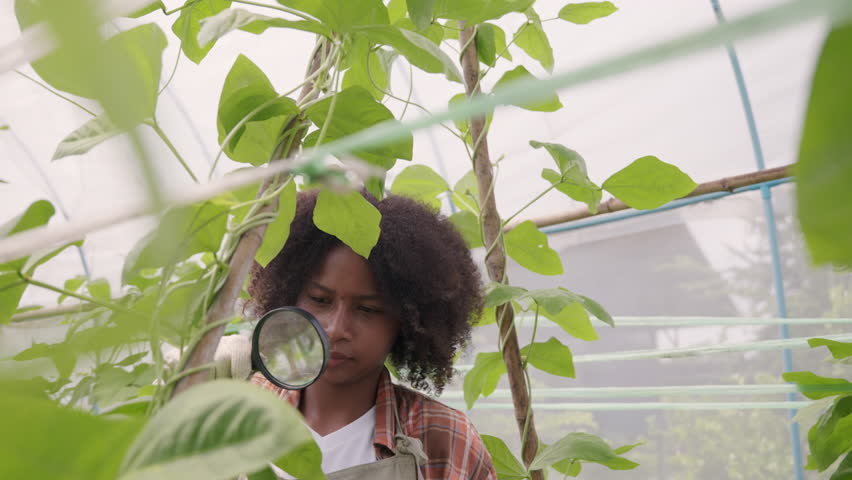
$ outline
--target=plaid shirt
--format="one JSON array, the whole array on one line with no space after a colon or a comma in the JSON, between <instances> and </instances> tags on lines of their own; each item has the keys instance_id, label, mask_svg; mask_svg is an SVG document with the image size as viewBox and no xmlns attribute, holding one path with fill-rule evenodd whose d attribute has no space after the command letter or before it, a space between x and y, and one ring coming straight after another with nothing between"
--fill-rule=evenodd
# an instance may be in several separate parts
<instances>
[{"instance_id":1,"label":"plaid shirt","mask_svg":"<svg viewBox=\"0 0 852 480\"><path fill-rule=\"evenodd\" d=\"M386 369L379 379L376 401L376 418L374 445L377 459L384 459L393 456L395 429L393 409L397 409L405 435L421 439L428 461L422 469L425 480L495 480L496 476L492 460L475 428L465 414L449 407L421 393L393 383ZM272 391L298 408L300 399L300 391L282 389L272 384L257 372L252 378L251 382Z\"/></svg>"}]
</instances>

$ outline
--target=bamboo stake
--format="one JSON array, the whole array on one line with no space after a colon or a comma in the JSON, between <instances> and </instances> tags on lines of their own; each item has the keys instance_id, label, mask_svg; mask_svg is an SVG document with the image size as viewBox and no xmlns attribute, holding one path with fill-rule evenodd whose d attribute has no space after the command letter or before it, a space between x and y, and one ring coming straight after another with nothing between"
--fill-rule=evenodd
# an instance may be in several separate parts
<instances>
[{"instance_id":1,"label":"bamboo stake","mask_svg":"<svg viewBox=\"0 0 852 480\"><path fill-rule=\"evenodd\" d=\"M495 245L485 259L486 266L490 280L502 283L505 278L506 256L502 245L501 222L496 206L493 184L493 171L488 148L486 125L486 118L482 115L470 118L471 138L475 139L473 155L474 170L478 183L482 221L486 245ZM504 339L503 350L503 359L506 365L516 419L522 439L522 458L527 466L535 459L538 448L538 437L533 419L528 388L521 360L517 337L513 321L514 313L510 302L497 308L496 314L498 319L504 319L500 323L500 338ZM473 26L466 27L464 22L460 22L459 42L462 47L461 61L467 98L471 98L480 94L479 81L479 62L474 37L475 31ZM539 470L532 472L532 480L543 480L543 473Z\"/></svg>"},{"instance_id":2,"label":"bamboo stake","mask_svg":"<svg viewBox=\"0 0 852 480\"><path fill-rule=\"evenodd\" d=\"M688 198L713 193L726 191L731 192L739 188L789 177L792 173L792 165L785 166L752 172L746 174L724 178L700 184L690 193L682 198ZM531 220L540 228L574 221L598 215L624 210L632 208L613 197L599 204L597 213L593 213L584 206L564 213L539 217ZM519 220L506 227L507 231L524 220Z\"/></svg>"},{"instance_id":3,"label":"bamboo stake","mask_svg":"<svg viewBox=\"0 0 852 480\"><path fill-rule=\"evenodd\" d=\"M194 371L177 381L171 394L172 398L182 392L197 384L205 382L209 378L210 370L202 367L211 363L226 328L223 322L231 315L257 251L261 245L267 224L261 224L243 234L230 261L226 281L218 292L205 319L205 325L218 325L205 333L190 353L182 369L183 372ZM297 115L282 128L283 133L292 128L298 128L288 150L283 152L280 145L273 155L274 161L284 158L289 158L297 152L306 129L297 125ZM318 70L327 51L326 44L322 42L315 50L310 62L307 75L309 76ZM317 80L306 84L300 93L299 102L310 100L318 95L319 89L313 88ZM257 199L274 183L275 178L267 178L258 190ZM273 211L278 202L269 201L257 212L260 214Z\"/></svg>"}]
</instances>

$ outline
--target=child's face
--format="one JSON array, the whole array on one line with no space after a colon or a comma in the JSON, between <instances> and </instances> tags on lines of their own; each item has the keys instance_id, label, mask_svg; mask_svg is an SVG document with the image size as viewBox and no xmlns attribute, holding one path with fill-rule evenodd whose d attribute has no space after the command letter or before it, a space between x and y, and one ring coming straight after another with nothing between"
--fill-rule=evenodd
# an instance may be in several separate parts
<instances>
[{"instance_id":1,"label":"child's face","mask_svg":"<svg viewBox=\"0 0 852 480\"><path fill-rule=\"evenodd\" d=\"M296 306L305 309L316 317L327 333L331 349L329 363L319 381L339 384L356 383L379 373L399 331L399 320L388 300L379 292L367 261L346 246L341 245L333 248L319 268L308 280L297 298Z\"/></svg>"}]
</instances>

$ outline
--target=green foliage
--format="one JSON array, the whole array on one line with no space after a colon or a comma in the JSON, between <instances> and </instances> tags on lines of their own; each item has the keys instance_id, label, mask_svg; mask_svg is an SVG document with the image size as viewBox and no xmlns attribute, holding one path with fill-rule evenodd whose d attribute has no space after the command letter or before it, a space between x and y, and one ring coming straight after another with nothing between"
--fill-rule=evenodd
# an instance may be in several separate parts
<instances>
[{"instance_id":1,"label":"green foliage","mask_svg":"<svg viewBox=\"0 0 852 480\"><path fill-rule=\"evenodd\" d=\"M142 423L134 419L110 419L59 406L52 401L23 394L16 390L9 390L5 384L0 397L0 408L9 413L3 421L4 435L0 436L0 478L55 478L89 480L111 480L116 478L122 456L141 428Z\"/></svg>"},{"instance_id":2,"label":"green foliage","mask_svg":"<svg viewBox=\"0 0 852 480\"><path fill-rule=\"evenodd\" d=\"M488 451L492 459L498 479L519 479L528 478L527 471L520 462L511 452L501 438L488 435L481 435L483 443Z\"/></svg>"},{"instance_id":3,"label":"green foliage","mask_svg":"<svg viewBox=\"0 0 852 480\"><path fill-rule=\"evenodd\" d=\"M174 208L166 212L160 220L158 228L140 239L126 257L122 277L123 283L135 283L139 281L138 277L144 269L153 269L172 265L194 254L205 252L215 253L219 248L226 228L228 207L212 201L207 201L200 204Z\"/></svg>"},{"instance_id":4,"label":"green foliage","mask_svg":"<svg viewBox=\"0 0 852 480\"><path fill-rule=\"evenodd\" d=\"M481 62L492 67L496 65L497 59L501 57L511 61L512 57L507 47L505 32L498 26L488 23L483 23L477 26L475 41L478 56Z\"/></svg>"},{"instance_id":5,"label":"green foliage","mask_svg":"<svg viewBox=\"0 0 852 480\"><path fill-rule=\"evenodd\" d=\"M807 398L814 399L819 399L835 395L840 392L837 390L832 391L830 385L837 385L850 386L852 384L846 380L833 378L823 377L807 371L800 372L786 372L782 374L784 381L793 382L802 387L803 393ZM826 386L827 388L810 389L806 388L815 386Z\"/></svg>"},{"instance_id":6,"label":"green foliage","mask_svg":"<svg viewBox=\"0 0 852 480\"><path fill-rule=\"evenodd\" d=\"M823 471L828 468L842 455L852 451L852 395L844 395L837 397L808 433L808 440L810 447L810 453L807 467Z\"/></svg>"},{"instance_id":7,"label":"green foliage","mask_svg":"<svg viewBox=\"0 0 852 480\"><path fill-rule=\"evenodd\" d=\"M852 121L852 91L847 87L852 81L852 65L848 60L848 53L852 47L852 23L835 26L826 39L813 77L810 98L805 119L795 172L797 184L796 193L798 217L808 250L815 264L831 264L842 267L852 267L852 255L848 246L852 241L852 222L837 219L852 218L852 191L848 188L852 180L852 162L847 161L852 153L852 140L847 127Z\"/></svg>"},{"instance_id":8,"label":"green foliage","mask_svg":"<svg viewBox=\"0 0 852 480\"><path fill-rule=\"evenodd\" d=\"M148 5L137 10L127 15L130 18L139 18L153 12L157 10L166 11L165 5L161 1L157 0L157 1L152 2Z\"/></svg>"},{"instance_id":9,"label":"green foliage","mask_svg":"<svg viewBox=\"0 0 852 480\"><path fill-rule=\"evenodd\" d=\"M33 63L33 68L46 83L59 90L100 101L111 121L121 128L130 128L154 114L161 70L161 56L167 42L163 33L155 24L145 24L117 34L105 41L100 36L94 7L91 0L16 0L15 10L19 25L23 29L43 20L49 24L60 47L52 53Z\"/></svg>"},{"instance_id":10,"label":"green foliage","mask_svg":"<svg viewBox=\"0 0 852 480\"><path fill-rule=\"evenodd\" d=\"M345 74L341 85L344 90L354 86L359 86L367 90L376 101L381 101L389 89L391 67L397 55L395 52L379 49L373 50L369 48L368 40L362 38L358 41L353 42L352 50L350 54L352 58L352 64Z\"/></svg>"},{"instance_id":11,"label":"green foliage","mask_svg":"<svg viewBox=\"0 0 852 480\"><path fill-rule=\"evenodd\" d=\"M516 298L523 296L527 293L527 289L520 287L492 281L487 284L485 288L484 305L486 308L491 307L496 307L509 302Z\"/></svg>"},{"instance_id":12,"label":"green foliage","mask_svg":"<svg viewBox=\"0 0 852 480\"><path fill-rule=\"evenodd\" d=\"M617 11L618 9L612 2L607 1L603 2L596 2L574 3L565 5L559 12L558 16L562 19L577 24L587 24L594 20L608 16Z\"/></svg>"},{"instance_id":13,"label":"green foliage","mask_svg":"<svg viewBox=\"0 0 852 480\"><path fill-rule=\"evenodd\" d=\"M450 217L450 220L461 234L469 249L479 248L484 246L483 239L478 219L474 213L464 210L453 213Z\"/></svg>"},{"instance_id":14,"label":"green foliage","mask_svg":"<svg viewBox=\"0 0 852 480\"><path fill-rule=\"evenodd\" d=\"M402 195L410 197L422 203L429 205L436 210L440 208L441 202L438 196L450 190L446 181L429 167L424 165L412 165L407 167L397 175L391 188L391 192L398 195Z\"/></svg>"},{"instance_id":15,"label":"green foliage","mask_svg":"<svg viewBox=\"0 0 852 480\"><path fill-rule=\"evenodd\" d=\"M533 103L519 104L517 106L532 111L549 112L553 112L562 108L563 106L559 99L558 95L555 93L548 98ZM506 72L496 83L494 89L495 92L499 91L499 88L514 81L524 80L534 77L524 66L520 65ZM542 144L538 142L531 142L539 145L533 145L534 148L553 144Z\"/></svg>"},{"instance_id":16,"label":"green foliage","mask_svg":"<svg viewBox=\"0 0 852 480\"><path fill-rule=\"evenodd\" d=\"M335 32L342 33L352 32L359 27L375 25L389 25L389 18L387 9L381 0L278 0L278 3L306 13L319 20Z\"/></svg>"},{"instance_id":17,"label":"green foliage","mask_svg":"<svg viewBox=\"0 0 852 480\"><path fill-rule=\"evenodd\" d=\"M260 34L270 28L289 28L318 34L330 38L332 37L332 32L322 24L314 21L306 20L300 20L296 21L273 17L269 17L245 10L236 8L229 8L201 20L196 40L199 47L203 49L212 46L217 40L230 32L238 29L249 33Z\"/></svg>"},{"instance_id":18,"label":"green foliage","mask_svg":"<svg viewBox=\"0 0 852 480\"><path fill-rule=\"evenodd\" d=\"M840 360L852 356L852 343L848 342L840 342L828 339L820 338L814 338L807 340L810 347L826 346L834 358Z\"/></svg>"},{"instance_id":19,"label":"green foliage","mask_svg":"<svg viewBox=\"0 0 852 480\"><path fill-rule=\"evenodd\" d=\"M602 197L601 188L589 179L585 161L577 152L558 144L530 141L530 145L534 148L545 148L557 164L558 170L546 169L542 170L542 177L553 185L559 191L573 199L587 204L589 209L593 213L597 213L597 207Z\"/></svg>"},{"instance_id":20,"label":"green foliage","mask_svg":"<svg viewBox=\"0 0 852 480\"><path fill-rule=\"evenodd\" d=\"M299 109L291 99L284 97L280 99L268 78L253 62L243 55L239 55L228 73L220 96L217 119L217 127L220 144L225 143L224 152L233 160L254 165L260 165L268 162L276 145L283 126L290 116L298 113ZM247 115L259 109L250 120L236 130L227 143L225 141L228 134Z\"/></svg>"},{"instance_id":21,"label":"green foliage","mask_svg":"<svg viewBox=\"0 0 852 480\"><path fill-rule=\"evenodd\" d=\"M463 389L465 401L468 409L472 409L473 405L480 395L487 397L495 390L501 376L506 373L506 366L502 359L502 354L499 352L482 352L477 354L473 368L464 376Z\"/></svg>"},{"instance_id":22,"label":"green foliage","mask_svg":"<svg viewBox=\"0 0 852 480\"><path fill-rule=\"evenodd\" d=\"M104 114L90 120L64 138L57 147L52 159L56 160L67 156L84 154L101 143L121 133Z\"/></svg>"},{"instance_id":23,"label":"green foliage","mask_svg":"<svg viewBox=\"0 0 852 480\"><path fill-rule=\"evenodd\" d=\"M279 458L293 449L313 441L295 409L273 394L241 381L219 380L197 386L175 398L150 419L124 456L119 479L124 480L202 477L212 479L229 479L239 474L261 469L272 459Z\"/></svg>"},{"instance_id":24,"label":"green foliage","mask_svg":"<svg viewBox=\"0 0 852 480\"><path fill-rule=\"evenodd\" d=\"M432 23L434 7L436 0L406 0L408 13L411 20L418 30L424 30Z\"/></svg>"},{"instance_id":25,"label":"green foliage","mask_svg":"<svg viewBox=\"0 0 852 480\"><path fill-rule=\"evenodd\" d=\"M552 47L544 30L539 16L530 8L526 12L528 19L526 23L521 25L515 35L515 44L534 60L538 61L545 70L552 73L554 65L554 59Z\"/></svg>"},{"instance_id":26,"label":"green foliage","mask_svg":"<svg viewBox=\"0 0 852 480\"><path fill-rule=\"evenodd\" d=\"M554 314L548 311L541 312L541 314L561 327L567 333L576 338L587 341L594 341L599 339L598 335L591 322L589 315L584 307L581 303L572 303L567 305L558 313Z\"/></svg>"},{"instance_id":27,"label":"green foliage","mask_svg":"<svg viewBox=\"0 0 852 480\"><path fill-rule=\"evenodd\" d=\"M475 173L471 170L460 179L456 183L453 188L452 195L453 203L458 207L474 215L478 216L480 211L479 202L479 190Z\"/></svg>"},{"instance_id":28,"label":"green foliage","mask_svg":"<svg viewBox=\"0 0 852 480\"><path fill-rule=\"evenodd\" d=\"M393 114L383 105L375 101L368 91L358 86L353 86L313 104L305 110L305 115L319 128L326 128L325 142L344 137L373 125L386 121L394 119ZM407 138L365 151L352 152L356 157L385 169L391 168L398 159L411 160L413 148L413 138L410 134ZM305 139L306 146L312 146L316 141L319 131L315 131ZM334 101L333 115L329 114L332 107ZM329 123L325 126L327 119Z\"/></svg>"},{"instance_id":29,"label":"green foliage","mask_svg":"<svg viewBox=\"0 0 852 480\"><path fill-rule=\"evenodd\" d=\"M525 357L527 362L538 369L554 375L571 378L575 378L575 372L573 362L573 356L570 349L555 337L552 337L545 342L536 342L526 346L521 349L521 355Z\"/></svg>"},{"instance_id":30,"label":"green foliage","mask_svg":"<svg viewBox=\"0 0 852 480\"><path fill-rule=\"evenodd\" d=\"M557 462L569 461L574 462L588 462L600 464L612 469L632 469L639 465L619 456L609 445L598 437L590 434L577 432L568 434L553 444L540 451L529 467L532 470L545 468Z\"/></svg>"},{"instance_id":31,"label":"green foliage","mask_svg":"<svg viewBox=\"0 0 852 480\"><path fill-rule=\"evenodd\" d=\"M199 42L199 35L202 20L215 15L230 7L232 0L186 0L185 6L181 11L179 17L172 26L172 30L181 42L181 48L186 57L197 64L201 62L213 46L213 43L206 43L202 46Z\"/></svg>"},{"instance_id":32,"label":"green foliage","mask_svg":"<svg viewBox=\"0 0 852 480\"><path fill-rule=\"evenodd\" d=\"M416 32L407 29L389 25L371 25L358 28L355 33L365 36L371 43L390 46L409 61L412 65L426 72L444 74L449 80L461 82L461 75L452 59L428 38Z\"/></svg>"},{"instance_id":33,"label":"green foliage","mask_svg":"<svg viewBox=\"0 0 852 480\"><path fill-rule=\"evenodd\" d=\"M435 0L434 12L436 17L445 19L462 20L469 24L478 24L490 20L498 19L510 12L521 12L532 6L535 0L467 0L463 1L455 0Z\"/></svg>"},{"instance_id":34,"label":"green foliage","mask_svg":"<svg viewBox=\"0 0 852 480\"><path fill-rule=\"evenodd\" d=\"M693 191L697 185L691 178L675 166L661 161L653 156L645 156L636 160L626 167L612 175L603 183L602 187L629 206L636 209L653 209L661 206L673 200L684 196Z\"/></svg>"},{"instance_id":35,"label":"green foliage","mask_svg":"<svg viewBox=\"0 0 852 480\"><path fill-rule=\"evenodd\" d=\"M278 198L277 210L275 219L267 226L263 241L256 254L255 259L261 266L266 267L271 260L280 252L289 236L290 229L290 225L295 216L296 208L296 187L295 182L291 179L287 183Z\"/></svg>"},{"instance_id":36,"label":"green foliage","mask_svg":"<svg viewBox=\"0 0 852 480\"><path fill-rule=\"evenodd\" d=\"M544 275L558 275L564 273L560 256L549 247L546 235L539 230L532 221L528 220L523 222L505 234L504 238L506 251L509 256L524 267L536 273Z\"/></svg>"},{"instance_id":37,"label":"green foliage","mask_svg":"<svg viewBox=\"0 0 852 480\"><path fill-rule=\"evenodd\" d=\"M356 191L345 193L338 193L328 190L323 190L319 193L313 215L313 220L318 228L338 238L355 252L367 259L379 236L381 215L378 210Z\"/></svg>"}]
</instances>

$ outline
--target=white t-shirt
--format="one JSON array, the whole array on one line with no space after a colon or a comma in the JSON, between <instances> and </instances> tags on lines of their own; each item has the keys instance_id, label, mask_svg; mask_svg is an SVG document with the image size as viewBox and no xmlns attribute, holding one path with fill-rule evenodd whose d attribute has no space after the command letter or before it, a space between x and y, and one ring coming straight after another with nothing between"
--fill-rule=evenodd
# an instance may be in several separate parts
<instances>
[{"instance_id":1,"label":"white t-shirt","mask_svg":"<svg viewBox=\"0 0 852 480\"><path fill-rule=\"evenodd\" d=\"M324 436L319 435L308 426L309 430L322 453L322 471L328 473L363 464L375 462L376 458L373 442L375 430L376 408L374 406L363 415L349 424ZM275 466L271 465L278 478L285 479L292 478Z\"/></svg>"}]
</instances>

